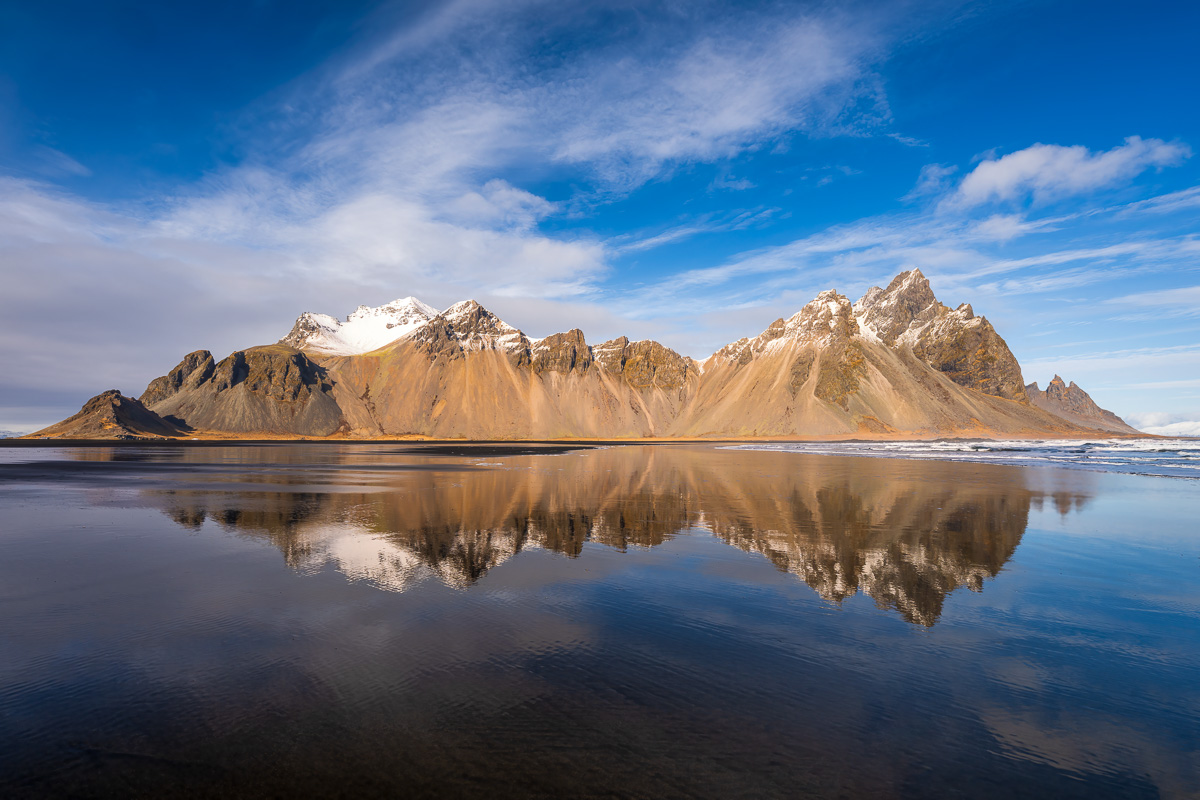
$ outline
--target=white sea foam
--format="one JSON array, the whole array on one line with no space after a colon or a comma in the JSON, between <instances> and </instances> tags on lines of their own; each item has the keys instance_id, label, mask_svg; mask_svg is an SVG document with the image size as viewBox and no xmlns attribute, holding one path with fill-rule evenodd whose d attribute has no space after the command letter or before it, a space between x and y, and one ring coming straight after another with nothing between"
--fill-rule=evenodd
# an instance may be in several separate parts
<instances>
[{"instance_id":1,"label":"white sea foam","mask_svg":"<svg viewBox=\"0 0 1200 800\"><path fill-rule=\"evenodd\" d=\"M760 443L732 446L728 449L766 450L842 456L948 460L1026 466L1041 466L1109 472L1200 479L1200 438L1179 438L1175 439L1104 439L1073 441L1051 440L949 440L910 442L828 442Z\"/></svg>"}]
</instances>

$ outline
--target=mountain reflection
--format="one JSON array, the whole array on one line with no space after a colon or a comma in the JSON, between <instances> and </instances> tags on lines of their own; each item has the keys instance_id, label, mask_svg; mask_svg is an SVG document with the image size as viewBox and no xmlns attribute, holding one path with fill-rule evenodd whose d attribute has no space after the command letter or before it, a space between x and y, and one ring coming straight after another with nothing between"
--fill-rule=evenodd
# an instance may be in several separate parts
<instances>
[{"instance_id":1,"label":"mountain reflection","mask_svg":"<svg viewBox=\"0 0 1200 800\"><path fill-rule=\"evenodd\" d=\"M1020 542L1032 510L1048 503L1065 514L1088 500L1086 486L1031 486L1027 469L963 463L844 458L680 446L628 447L492 459L383 454L376 451L321 449L320 463L280 463L278 451L241 468L270 464L272 471L240 474L238 464L221 464L226 473L221 479L147 491L154 503L180 525L197 530L208 520L235 532L270 540L291 568L312 572L330 564L350 578L396 592L433 577L455 587L466 587L523 549L538 548L576 557L588 542L620 549L657 546L685 529L705 529L733 547L765 556L779 569L798 577L825 599L836 603L861 591L915 624L931 626L939 619L946 596L962 585L975 592L1000 571ZM204 461L204 451L185 451L185 460Z\"/></svg>"}]
</instances>

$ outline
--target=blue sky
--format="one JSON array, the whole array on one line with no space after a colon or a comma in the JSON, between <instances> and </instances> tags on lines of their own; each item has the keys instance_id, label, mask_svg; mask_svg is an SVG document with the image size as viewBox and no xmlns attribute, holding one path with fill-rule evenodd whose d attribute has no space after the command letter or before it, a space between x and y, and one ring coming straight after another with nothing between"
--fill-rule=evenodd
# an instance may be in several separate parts
<instances>
[{"instance_id":1,"label":"blue sky","mask_svg":"<svg viewBox=\"0 0 1200 800\"><path fill-rule=\"evenodd\" d=\"M1030 380L1075 379L1102 404L1139 424L1200 432L1200 75L1193 42L1200 10L1186 3L1023 2L733 3L567 2L289 3L0 3L0 370L0 429L25 430L65 417L96 392L115 387L134 395L193 348L228 351L280 338L305 309L335 314L413 294L438 307L472 296L533 336L581 326L593 343L617 335L654 338L697 358L794 312L823 288L855 298L902 270L919 266L948 306L970 301L1008 340Z\"/></svg>"}]
</instances>

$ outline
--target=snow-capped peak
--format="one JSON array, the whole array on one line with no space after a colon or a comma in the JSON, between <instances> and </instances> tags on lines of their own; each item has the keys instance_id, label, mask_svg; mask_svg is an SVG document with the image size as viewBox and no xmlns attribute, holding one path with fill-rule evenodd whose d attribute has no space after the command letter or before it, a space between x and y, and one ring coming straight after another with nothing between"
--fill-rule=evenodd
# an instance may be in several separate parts
<instances>
[{"instance_id":1,"label":"snow-capped peak","mask_svg":"<svg viewBox=\"0 0 1200 800\"><path fill-rule=\"evenodd\" d=\"M412 297L405 297L377 307L363 305L347 316L344 322L328 315L306 312L298 318L291 332L281 342L301 349L335 355L354 355L373 351L393 342L422 327L438 314L436 309Z\"/></svg>"},{"instance_id":2,"label":"snow-capped peak","mask_svg":"<svg viewBox=\"0 0 1200 800\"><path fill-rule=\"evenodd\" d=\"M364 305L360 305L357 310L347 317L347 322L378 316L386 316L395 320L420 318L427 321L438 314L437 309L413 297L405 297L374 308Z\"/></svg>"},{"instance_id":3,"label":"snow-capped peak","mask_svg":"<svg viewBox=\"0 0 1200 800\"><path fill-rule=\"evenodd\" d=\"M440 314L450 327L452 335L467 349L500 349L508 351L522 350L528 347L529 341L521 331L505 322L474 300L465 300L454 304Z\"/></svg>"},{"instance_id":4,"label":"snow-capped peak","mask_svg":"<svg viewBox=\"0 0 1200 800\"><path fill-rule=\"evenodd\" d=\"M488 328L493 328L496 333L515 333L517 329L505 322L474 300L465 300L454 304L440 314L449 322L460 324L475 321L485 321Z\"/></svg>"}]
</instances>

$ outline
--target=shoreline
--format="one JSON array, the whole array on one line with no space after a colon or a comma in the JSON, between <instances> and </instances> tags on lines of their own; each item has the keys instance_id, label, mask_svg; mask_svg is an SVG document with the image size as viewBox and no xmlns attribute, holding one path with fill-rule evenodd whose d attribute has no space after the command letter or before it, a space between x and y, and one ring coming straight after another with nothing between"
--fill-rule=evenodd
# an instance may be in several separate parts
<instances>
[{"instance_id":1,"label":"shoreline","mask_svg":"<svg viewBox=\"0 0 1200 800\"><path fill-rule=\"evenodd\" d=\"M1096 430L1092 436L1023 433L1004 435L989 434L971 435L899 435L862 437L851 435L704 438L660 437L621 438L483 439L407 437L374 437L368 438L268 436L209 436L182 438L155 437L110 439L92 438L87 439L14 437L0 440L0 448L50 447L159 446L223 446L301 444L421 445L470 447L477 446L577 446L586 447L630 445L721 444L853 443L1015 441L1039 441L1150 440L1192 439L1154 434L1127 434Z\"/></svg>"}]
</instances>

